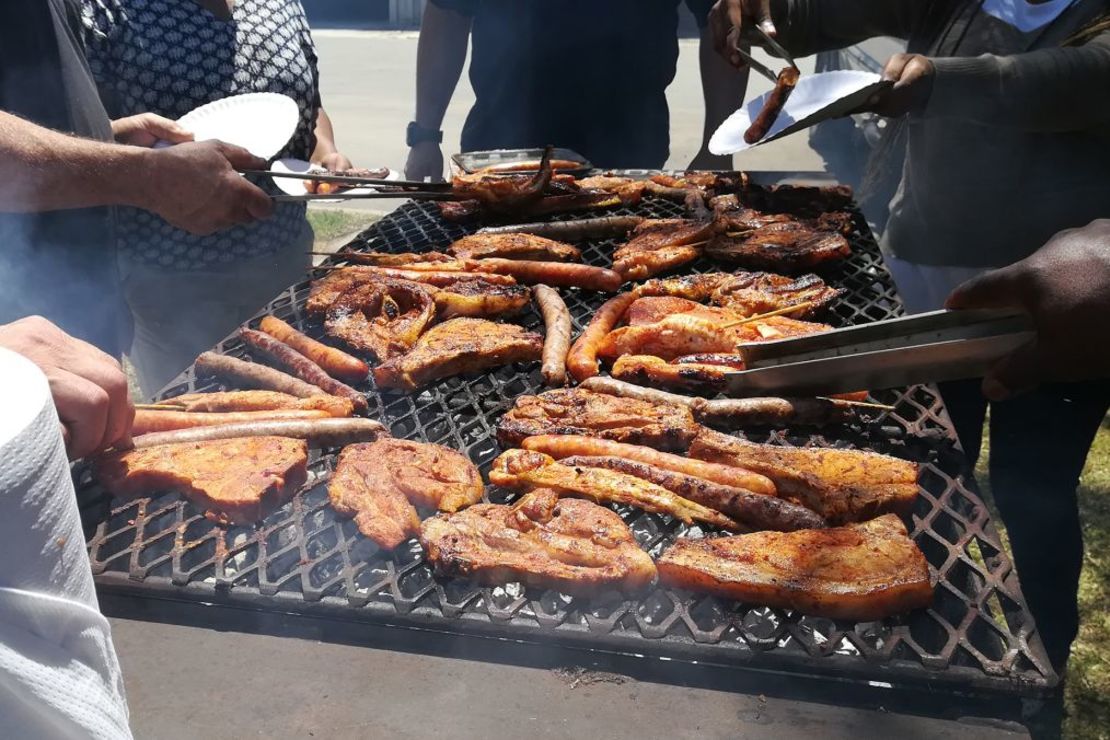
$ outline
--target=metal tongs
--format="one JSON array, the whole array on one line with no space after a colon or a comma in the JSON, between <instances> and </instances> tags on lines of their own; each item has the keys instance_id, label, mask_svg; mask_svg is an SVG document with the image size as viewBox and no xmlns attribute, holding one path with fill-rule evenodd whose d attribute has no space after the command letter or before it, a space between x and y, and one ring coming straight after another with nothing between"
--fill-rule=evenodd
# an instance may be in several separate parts
<instances>
[{"instance_id":1,"label":"metal tongs","mask_svg":"<svg viewBox=\"0 0 1110 740\"><path fill-rule=\"evenodd\" d=\"M452 199L450 192L451 183L445 182L438 183L398 180L329 174L316 172L278 172L267 170L243 169L239 173L246 175L303 180L309 180L347 185L351 187L374 187L375 193L346 193L342 191L336 193L320 194L307 193L303 195L278 194L271 196L273 200L286 202L293 201L392 198L409 198L435 200Z\"/></svg>"},{"instance_id":2,"label":"metal tongs","mask_svg":"<svg viewBox=\"0 0 1110 740\"><path fill-rule=\"evenodd\" d=\"M819 395L900 387L915 384L981 377L992 364L1035 337L1029 315L1012 310L941 310L782 340L740 345L747 370L725 373L728 395L745 396L760 394Z\"/></svg>"},{"instance_id":3,"label":"metal tongs","mask_svg":"<svg viewBox=\"0 0 1110 740\"><path fill-rule=\"evenodd\" d=\"M799 69L791 54L758 24L752 24L747 27L754 30L755 40L765 46L772 52L787 62L791 68ZM768 79L773 83L777 83L778 75L765 65L756 59L747 51L739 46L739 35L734 50L743 57L751 68ZM749 38L754 34L748 34Z\"/></svg>"}]
</instances>

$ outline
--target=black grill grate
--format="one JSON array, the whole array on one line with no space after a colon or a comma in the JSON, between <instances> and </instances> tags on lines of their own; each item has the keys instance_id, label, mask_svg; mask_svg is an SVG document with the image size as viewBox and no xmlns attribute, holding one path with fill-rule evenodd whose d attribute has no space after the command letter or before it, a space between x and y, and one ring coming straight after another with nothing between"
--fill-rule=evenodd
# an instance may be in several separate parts
<instances>
[{"instance_id":1,"label":"black grill grate","mask_svg":"<svg viewBox=\"0 0 1110 740\"><path fill-rule=\"evenodd\" d=\"M436 580L414 541L387 557L328 506L325 482L335 463L335 451L312 452L309 483L294 500L256 526L220 528L205 520L198 509L171 494L120 505L112 503L82 466L75 470L94 572L101 590L282 611L531 641L547 640L580 647L913 686L1027 696L1045 693L1057 680L1046 662L1010 562L970 477L934 387L876 393L876 400L896 406L896 411L810 436L765 431L750 438L781 443L866 447L922 462L921 495L912 516L912 534L928 558L936 587L933 607L899 618L860 624L806 616L658 588L636 601L605 593L589 601L515 586L483 588L461 579ZM497 420L518 395L541 391L538 363L502 368L481 376L451 378L414 395L370 392L371 412L398 436L443 444L467 453L485 473L499 450L492 433ZM853 257L824 276L850 292L835 308L834 323L846 324L888 318L902 311L867 226L858 214ZM406 203L359 236L350 246L400 252L441 248L474 228L444 223L434 205ZM677 536L698 531L658 515L619 506L641 545L655 555ZM322 332L301 313L308 282L291 287L264 309L317 336ZM587 321L606 296L564 291L578 329ZM662 217L683 215L679 204L652 199L622 213ZM608 265L615 241L590 242L583 250L586 262ZM215 388L196 381L189 369L163 395ZM215 350L241 356L240 342L228 338ZM491 487L486 498L499 503L511 495ZM531 328L541 324L534 312L521 320ZM693 266L698 271L720 268L706 261Z\"/></svg>"}]
</instances>

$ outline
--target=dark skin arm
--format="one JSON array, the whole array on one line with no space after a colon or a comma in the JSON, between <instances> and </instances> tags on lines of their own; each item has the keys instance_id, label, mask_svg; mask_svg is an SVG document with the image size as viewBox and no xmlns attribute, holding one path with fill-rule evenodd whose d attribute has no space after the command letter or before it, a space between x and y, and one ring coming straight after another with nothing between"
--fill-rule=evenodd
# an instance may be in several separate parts
<instances>
[{"instance_id":1,"label":"dark skin arm","mask_svg":"<svg viewBox=\"0 0 1110 740\"><path fill-rule=\"evenodd\" d=\"M1085 227L1060 232L1034 254L1010 266L989 272L958 287L948 298L946 307L956 309L991 308L1020 308L1032 315L1037 338L1001 361L989 371L983 382L983 394L993 400L1002 400L1046 382L1110 378L1110 346L1103 340L1110 317L1110 220L1095 220Z\"/></svg>"},{"instance_id":2,"label":"dark skin arm","mask_svg":"<svg viewBox=\"0 0 1110 740\"><path fill-rule=\"evenodd\" d=\"M707 27L702 30L699 46L699 61L705 110L702 145L698 153L690 163L687 169L732 170L732 156L711 155L708 150L709 139L724 120L735 111L743 101L746 92L749 71L746 67L739 69L734 68L714 50L711 30Z\"/></svg>"},{"instance_id":3,"label":"dark skin arm","mask_svg":"<svg viewBox=\"0 0 1110 740\"><path fill-rule=\"evenodd\" d=\"M311 156L312 163L320 165L330 171L341 171L351 169L353 165L350 160L339 151L335 143L334 129L330 118L323 107L318 109L315 133L316 146Z\"/></svg>"},{"instance_id":4,"label":"dark skin arm","mask_svg":"<svg viewBox=\"0 0 1110 740\"><path fill-rule=\"evenodd\" d=\"M463 69L468 45L471 21L468 16L442 8L429 1L424 11L418 44L417 58L415 122L423 128L431 130L440 129L447 108ZM442 180L444 168L441 146L434 142L423 142L410 149L405 168L406 178L410 180Z\"/></svg>"}]
</instances>

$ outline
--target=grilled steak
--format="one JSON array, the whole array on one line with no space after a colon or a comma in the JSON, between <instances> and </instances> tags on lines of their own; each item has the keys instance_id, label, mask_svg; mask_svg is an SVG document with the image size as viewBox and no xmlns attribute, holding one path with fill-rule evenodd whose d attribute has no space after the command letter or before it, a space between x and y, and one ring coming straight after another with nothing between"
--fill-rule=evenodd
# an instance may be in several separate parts
<instances>
[{"instance_id":1,"label":"grilled steak","mask_svg":"<svg viewBox=\"0 0 1110 740\"><path fill-rule=\"evenodd\" d=\"M627 525L612 511L583 500L561 500L552 490L537 490L528 494L513 506L486 504L475 505L459 513L433 516L421 525L420 541L438 574L467 577L492 586L518 580L530 586L555 589L571 595L589 595L609 588L631 593L644 589L655 579L656 570L651 557L640 549Z\"/></svg>"},{"instance_id":2,"label":"grilled steak","mask_svg":"<svg viewBox=\"0 0 1110 740\"><path fill-rule=\"evenodd\" d=\"M490 281L484 277L475 275L472 279L461 280L452 285L439 288L431 288L437 311L437 319L448 319L458 317L489 318L514 314L520 312L530 303L531 295L529 288L521 285L506 285Z\"/></svg>"},{"instance_id":3,"label":"grilled steak","mask_svg":"<svg viewBox=\"0 0 1110 740\"><path fill-rule=\"evenodd\" d=\"M421 285L410 281L389 278L355 286L338 296L328 310L324 327L326 333L343 341L355 349L368 353L376 360L383 361L406 351L414 345L421 334L434 318L436 308L432 293Z\"/></svg>"},{"instance_id":4,"label":"grilled steak","mask_svg":"<svg viewBox=\"0 0 1110 740\"><path fill-rule=\"evenodd\" d=\"M895 515L886 515L867 522L837 528L795 531L790 533L766 532L699 540L683 538L664 551L657 563L662 584L749 603L797 610L806 614L859 621L870 621L928 606L933 598L926 558L908 536L903 524Z\"/></svg>"},{"instance_id":5,"label":"grilled steak","mask_svg":"<svg viewBox=\"0 0 1110 740\"><path fill-rule=\"evenodd\" d=\"M613 253L613 268L627 280L641 280L691 262L702 254L706 243L718 231L715 222L683 219L646 219L632 231L630 240Z\"/></svg>"},{"instance_id":6,"label":"grilled steak","mask_svg":"<svg viewBox=\"0 0 1110 740\"><path fill-rule=\"evenodd\" d=\"M259 520L289 500L307 480L307 443L301 440L270 436L161 445L105 455L96 460L93 474L111 495L126 500L172 491L182 495L205 512L205 516L220 523L249 524Z\"/></svg>"},{"instance_id":7,"label":"grilled steak","mask_svg":"<svg viewBox=\"0 0 1110 740\"><path fill-rule=\"evenodd\" d=\"M571 245L527 233L479 234L465 236L451 244L447 251L452 255L461 259L502 258L547 261L578 261L582 258L580 251Z\"/></svg>"},{"instance_id":8,"label":"grilled steak","mask_svg":"<svg viewBox=\"0 0 1110 740\"><path fill-rule=\"evenodd\" d=\"M709 257L738 264L748 268L771 270L778 272L795 272L842 260L851 255L851 248L844 236L835 231L828 231L800 221L787 221L780 223L771 223L739 236L733 237L725 235L717 237L705 247L705 252Z\"/></svg>"}]
</instances>

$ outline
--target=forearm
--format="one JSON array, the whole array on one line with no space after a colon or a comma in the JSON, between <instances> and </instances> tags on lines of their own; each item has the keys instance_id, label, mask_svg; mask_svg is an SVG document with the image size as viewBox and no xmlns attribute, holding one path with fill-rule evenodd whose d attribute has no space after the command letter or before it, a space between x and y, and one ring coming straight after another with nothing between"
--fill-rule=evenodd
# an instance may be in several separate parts
<instances>
[{"instance_id":1,"label":"forearm","mask_svg":"<svg viewBox=\"0 0 1110 740\"><path fill-rule=\"evenodd\" d=\"M415 122L423 128L434 130L441 128L443 118L464 66L470 30L470 19L466 16L451 10L444 9L431 2L425 8L418 42L417 61Z\"/></svg>"},{"instance_id":2,"label":"forearm","mask_svg":"<svg viewBox=\"0 0 1110 740\"><path fill-rule=\"evenodd\" d=\"M1083 46L1045 49L1008 56L985 55L971 58L946 58L933 60L936 71L932 91L924 116L960 119L982 124L1032 131L1059 132L1091 130L1110 126L1110 57L1110 34L1106 34Z\"/></svg>"},{"instance_id":3,"label":"forearm","mask_svg":"<svg viewBox=\"0 0 1110 740\"><path fill-rule=\"evenodd\" d=\"M929 3L922 0L771 0L772 14L780 42L797 57L810 55L822 51L844 48L873 37L884 36L907 38L917 25Z\"/></svg>"},{"instance_id":4,"label":"forearm","mask_svg":"<svg viewBox=\"0 0 1110 740\"><path fill-rule=\"evenodd\" d=\"M334 129L330 117L321 106L318 110L314 133L316 144L311 157L312 162L319 162L328 155L338 152L335 140Z\"/></svg>"},{"instance_id":5,"label":"forearm","mask_svg":"<svg viewBox=\"0 0 1110 740\"><path fill-rule=\"evenodd\" d=\"M49 130L7 113L0 112L0 212L33 212L110 205L143 205L143 179L149 149L92 141Z\"/></svg>"},{"instance_id":6,"label":"forearm","mask_svg":"<svg viewBox=\"0 0 1110 740\"><path fill-rule=\"evenodd\" d=\"M710 138L723 121L742 104L746 92L749 70L748 66L738 70L732 67L725 59L714 51L710 29L702 29L699 50L699 62L705 111L702 145L702 149L706 149Z\"/></svg>"}]
</instances>

